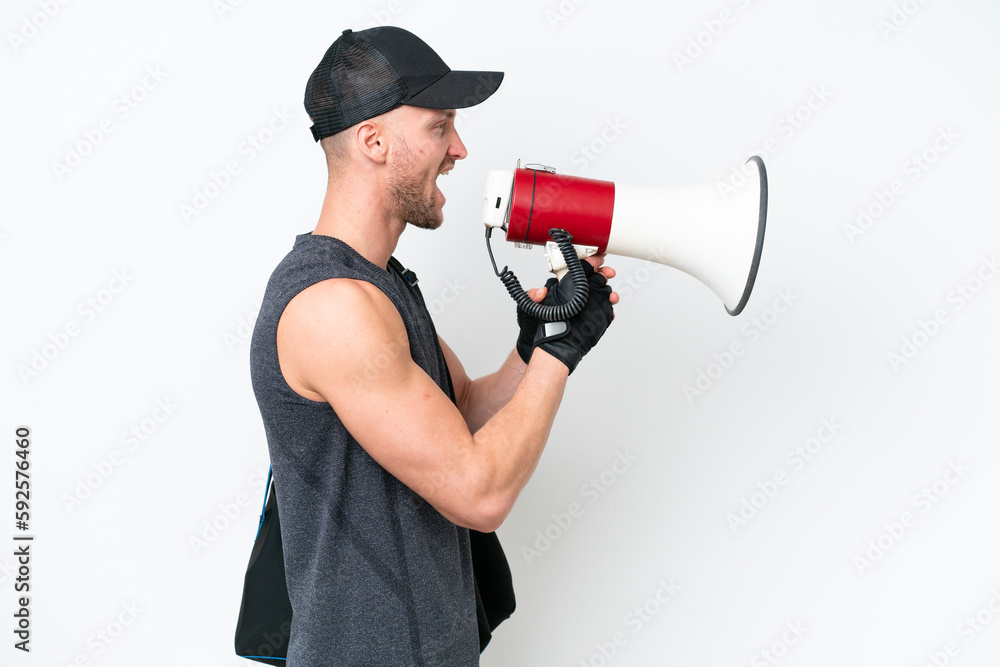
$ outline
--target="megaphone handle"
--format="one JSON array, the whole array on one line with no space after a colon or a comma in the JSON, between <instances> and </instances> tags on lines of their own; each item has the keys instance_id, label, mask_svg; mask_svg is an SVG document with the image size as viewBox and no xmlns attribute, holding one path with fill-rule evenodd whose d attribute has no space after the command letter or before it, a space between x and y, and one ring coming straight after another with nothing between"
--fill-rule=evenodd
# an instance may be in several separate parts
<instances>
[{"instance_id":1,"label":"megaphone handle","mask_svg":"<svg viewBox=\"0 0 1000 667\"><path fill-rule=\"evenodd\" d=\"M545 249L548 262L549 270L561 281L563 277L567 274L569 270L564 256L562 250L557 243L551 241L546 243ZM583 259L597 254L598 248L595 246L573 245L573 249L576 253L577 259Z\"/></svg>"}]
</instances>

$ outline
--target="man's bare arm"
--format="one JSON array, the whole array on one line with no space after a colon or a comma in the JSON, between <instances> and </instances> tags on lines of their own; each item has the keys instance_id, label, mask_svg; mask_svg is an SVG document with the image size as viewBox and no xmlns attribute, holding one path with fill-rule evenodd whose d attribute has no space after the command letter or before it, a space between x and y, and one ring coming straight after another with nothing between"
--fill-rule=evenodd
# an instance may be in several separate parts
<instances>
[{"instance_id":1,"label":"man's bare arm","mask_svg":"<svg viewBox=\"0 0 1000 667\"><path fill-rule=\"evenodd\" d=\"M404 324L392 303L379 289L363 281L333 279L309 287L291 300L279 323L277 340L280 366L288 384L304 398L328 402L357 441L386 470L423 497L451 522L487 533L502 523L536 466L552 426L564 389L568 370L564 364L541 350L536 351L508 402L473 433L460 412L436 384L411 358Z\"/></svg>"},{"instance_id":2,"label":"man's bare arm","mask_svg":"<svg viewBox=\"0 0 1000 667\"><path fill-rule=\"evenodd\" d=\"M499 370L486 376L471 381L459 359L446 343L438 337L448 366L456 396L456 403L471 432L475 433L504 406L510 401L528 367L513 349Z\"/></svg>"}]
</instances>

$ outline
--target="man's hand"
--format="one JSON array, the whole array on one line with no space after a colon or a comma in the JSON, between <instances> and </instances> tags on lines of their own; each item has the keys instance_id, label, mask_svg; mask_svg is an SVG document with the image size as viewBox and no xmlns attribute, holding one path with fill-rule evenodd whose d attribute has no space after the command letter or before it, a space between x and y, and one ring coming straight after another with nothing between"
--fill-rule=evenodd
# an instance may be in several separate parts
<instances>
[{"instance_id":1,"label":"man's hand","mask_svg":"<svg viewBox=\"0 0 1000 667\"><path fill-rule=\"evenodd\" d=\"M534 346L535 338L541 321L530 315L517 304L517 320L520 330L516 345L516 350L525 364L529 363ZM553 277L548 280L543 287L529 290L525 293L537 303L541 303L548 292L558 284L557 279Z\"/></svg>"},{"instance_id":2,"label":"man's hand","mask_svg":"<svg viewBox=\"0 0 1000 667\"><path fill-rule=\"evenodd\" d=\"M580 360L597 342L614 316L612 306L619 302L619 295L607 287L607 280L615 276L616 272L611 267L602 267L604 254L586 258L581 262L590 287L591 295L582 312L569 321L576 322L558 336L547 337L550 342L560 338L568 338L559 344L552 343L543 349L560 359L572 371ZM539 330L542 322L517 307L517 317L520 330L515 348L522 360L527 364L534 348L546 338ZM561 293L555 278L550 278L543 287L527 291L528 295L537 303L560 304L567 302L570 295ZM589 311L594 316L587 319L582 316ZM570 332L575 327L575 333Z\"/></svg>"}]
</instances>

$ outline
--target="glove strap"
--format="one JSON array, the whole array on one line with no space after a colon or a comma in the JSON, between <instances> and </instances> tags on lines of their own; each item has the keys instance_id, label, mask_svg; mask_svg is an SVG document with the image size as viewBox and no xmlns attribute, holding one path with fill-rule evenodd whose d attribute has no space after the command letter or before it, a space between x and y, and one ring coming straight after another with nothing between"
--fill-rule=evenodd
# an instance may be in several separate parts
<instances>
[{"instance_id":1,"label":"glove strap","mask_svg":"<svg viewBox=\"0 0 1000 667\"><path fill-rule=\"evenodd\" d=\"M541 344L558 340L568 335L570 328L569 321L559 321L557 322L545 322L541 323L537 332L534 343L536 347Z\"/></svg>"}]
</instances>

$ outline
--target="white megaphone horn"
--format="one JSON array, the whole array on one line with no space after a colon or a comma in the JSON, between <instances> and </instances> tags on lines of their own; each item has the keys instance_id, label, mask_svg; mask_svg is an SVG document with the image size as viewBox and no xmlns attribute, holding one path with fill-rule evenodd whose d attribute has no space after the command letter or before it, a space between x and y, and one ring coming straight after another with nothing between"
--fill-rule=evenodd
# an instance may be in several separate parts
<instances>
[{"instance_id":1,"label":"white megaphone horn","mask_svg":"<svg viewBox=\"0 0 1000 667\"><path fill-rule=\"evenodd\" d=\"M738 315L746 305L755 281L763 244L767 204L767 178L762 158L753 155L744 166L745 182L739 186L709 184L688 187L660 188L629 186L616 183L556 174L553 168L531 165L511 171L494 170L489 173L485 196L484 223L488 228L504 228L507 240L522 246L547 244L550 269L561 278L567 265L548 231L561 228L572 236L572 244L580 258L603 252L669 265L693 276L717 293L730 315Z\"/></svg>"}]
</instances>

